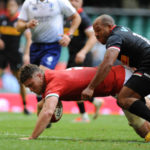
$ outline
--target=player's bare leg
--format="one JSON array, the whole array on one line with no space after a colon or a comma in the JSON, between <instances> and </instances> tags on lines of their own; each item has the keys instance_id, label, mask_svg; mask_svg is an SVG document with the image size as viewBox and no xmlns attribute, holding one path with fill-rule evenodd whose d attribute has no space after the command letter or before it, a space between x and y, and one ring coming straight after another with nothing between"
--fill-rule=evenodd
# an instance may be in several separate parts
<instances>
[{"instance_id":1,"label":"player's bare leg","mask_svg":"<svg viewBox=\"0 0 150 150\"><path fill-rule=\"evenodd\" d=\"M150 134L148 134L150 131L150 123L147 121L133 114L126 110L123 110L129 122L129 125L131 125L139 136L148 140L148 138L146 139L146 136ZM150 101L146 96L146 104L150 109Z\"/></svg>"},{"instance_id":2,"label":"player's bare leg","mask_svg":"<svg viewBox=\"0 0 150 150\"><path fill-rule=\"evenodd\" d=\"M146 142L150 142L150 123L148 121L148 125L147 125L149 129L149 132L146 134L145 139ZM149 109L150 107L150 96L149 94L146 98L145 96L146 101L146 105L147 105Z\"/></svg>"},{"instance_id":3,"label":"player's bare leg","mask_svg":"<svg viewBox=\"0 0 150 150\"><path fill-rule=\"evenodd\" d=\"M27 110L26 105L26 91L24 86L22 86L24 85L19 82L19 71L12 71L13 75L17 78L20 88L20 94L22 98L24 107L24 114L30 115L29 114L31 113Z\"/></svg>"}]
</instances>

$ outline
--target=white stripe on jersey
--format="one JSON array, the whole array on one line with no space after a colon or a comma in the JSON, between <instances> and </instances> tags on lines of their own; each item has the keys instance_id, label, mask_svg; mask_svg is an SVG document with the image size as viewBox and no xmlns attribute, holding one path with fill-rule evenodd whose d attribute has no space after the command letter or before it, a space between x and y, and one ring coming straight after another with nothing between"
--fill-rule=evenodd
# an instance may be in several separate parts
<instances>
[{"instance_id":1,"label":"white stripe on jersey","mask_svg":"<svg viewBox=\"0 0 150 150\"><path fill-rule=\"evenodd\" d=\"M120 48L115 46L110 46L112 47L106 48L108 49L112 48L118 50L120 53Z\"/></svg>"},{"instance_id":2,"label":"white stripe on jersey","mask_svg":"<svg viewBox=\"0 0 150 150\"><path fill-rule=\"evenodd\" d=\"M54 96L59 98L59 95L55 93L50 93L52 94L48 94L45 98L45 99L49 97Z\"/></svg>"}]
</instances>

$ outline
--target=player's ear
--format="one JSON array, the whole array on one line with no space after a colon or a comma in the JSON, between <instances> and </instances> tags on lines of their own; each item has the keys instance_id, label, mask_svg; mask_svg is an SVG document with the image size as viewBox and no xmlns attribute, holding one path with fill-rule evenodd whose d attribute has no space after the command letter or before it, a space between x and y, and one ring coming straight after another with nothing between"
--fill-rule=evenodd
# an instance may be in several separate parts
<instances>
[{"instance_id":1,"label":"player's ear","mask_svg":"<svg viewBox=\"0 0 150 150\"><path fill-rule=\"evenodd\" d=\"M42 79L43 78L43 74L39 72L38 74L37 72L37 76Z\"/></svg>"}]
</instances>

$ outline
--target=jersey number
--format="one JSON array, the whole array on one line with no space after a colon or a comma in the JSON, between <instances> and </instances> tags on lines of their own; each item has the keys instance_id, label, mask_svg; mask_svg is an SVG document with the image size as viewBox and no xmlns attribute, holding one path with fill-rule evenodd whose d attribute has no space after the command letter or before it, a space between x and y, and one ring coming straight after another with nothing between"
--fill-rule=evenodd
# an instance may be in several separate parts
<instances>
[{"instance_id":1,"label":"jersey number","mask_svg":"<svg viewBox=\"0 0 150 150\"><path fill-rule=\"evenodd\" d=\"M129 66L129 57L125 56L126 55L121 55L121 62L124 64Z\"/></svg>"}]
</instances>

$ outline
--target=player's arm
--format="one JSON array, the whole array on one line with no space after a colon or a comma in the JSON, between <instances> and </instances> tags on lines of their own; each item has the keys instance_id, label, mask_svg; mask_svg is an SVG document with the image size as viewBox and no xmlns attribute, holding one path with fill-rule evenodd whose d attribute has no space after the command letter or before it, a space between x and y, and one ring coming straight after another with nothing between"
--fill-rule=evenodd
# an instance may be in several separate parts
<instances>
[{"instance_id":1,"label":"player's arm","mask_svg":"<svg viewBox=\"0 0 150 150\"><path fill-rule=\"evenodd\" d=\"M75 31L79 26L81 22L81 18L79 14L77 13L74 14L70 17L68 18L71 19L72 22L68 32L67 34L62 35L61 34L62 38L59 42L60 45L64 46L68 46L71 40L71 37Z\"/></svg>"},{"instance_id":2,"label":"player's arm","mask_svg":"<svg viewBox=\"0 0 150 150\"><path fill-rule=\"evenodd\" d=\"M29 28L32 29L36 27L39 23L38 24L38 20L33 19L29 21L28 22L20 19L17 21L17 25L16 28L19 32L23 32L27 29Z\"/></svg>"},{"instance_id":3,"label":"player's arm","mask_svg":"<svg viewBox=\"0 0 150 150\"><path fill-rule=\"evenodd\" d=\"M26 30L24 33L24 35L26 39L25 52L24 50L23 60L24 64L28 64L30 62L29 55L30 50L30 46L32 42L31 38L31 34L30 30Z\"/></svg>"},{"instance_id":4,"label":"player's arm","mask_svg":"<svg viewBox=\"0 0 150 150\"><path fill-rule=\"evenodd\" d=\"M79 26L81 22L81 18L79 14L77 13L74 14L70 17L69 18L72 22L71 21L71 25L68 32L68 34L69 32L72 36L75 31Z\"/></svg>"},{"instance_id":5,"label":"player's arm","mask_svg":"<svg viewBox=\"0 0 150 150\"><path fill-rule=\"evenodd\" d=\"M88 29L84 31L86 32L85 33L87 37L87 40L84 46L77 54L75 59L76 63L83 63L86 57L86 55L96 43L97 41L97 40L93 31L94 30Z\"/></svg>"},{"instance_id":6,"label":"player's arm","mask_svg":"<svg viewBox=\"0 0 150 150\"><path fill-rule=\"evenodd\" d=\"M81 97L83 98L81 99L87 99L91 98L94 92L94 90L105 78L109 72L110 70L117 58L119 53L119 51L113 48L108 48L104 57L104 59L100 65L99 66L95 76L94 77L88 86L82 93Z\"/></svg>"},{"instance_id":7,"label":"player's arm","mask_svg":"<svg viewBox=\"0 0 150 150\"><path fill-rule=\"evenodd\" d=\"M57 105L58 101L58 97L52 96L47 98L46 97L45 102L41 111L38 117L38 119L35 127L33 131L31 136L28 138L23 138L21 139L27 140L32 139L36 139L44 130L50 121L53 114Z\"/></svg>"}]
</instances>

